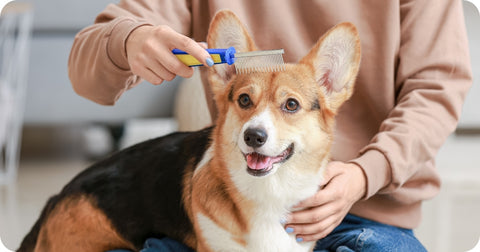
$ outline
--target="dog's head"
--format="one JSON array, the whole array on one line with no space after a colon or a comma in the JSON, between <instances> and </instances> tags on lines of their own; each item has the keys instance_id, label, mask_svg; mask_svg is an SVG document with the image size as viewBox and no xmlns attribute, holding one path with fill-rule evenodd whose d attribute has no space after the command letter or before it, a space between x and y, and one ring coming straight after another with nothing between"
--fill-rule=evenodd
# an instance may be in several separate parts
<instances>
[{"instance_id":1,"label":"dog's head","mask_svg":"<svg viewBox=\"0 0 480 252\"><path fill-rule=\"evenodd\" d=\"M225 162L232 164L231 169L241 169L237 166L242 163L241 170L233 171L264 178L284 169L293 169L292 174L300 172L307 173L316 173L328 160L334 125L334 116L343 102L351 96L360 61L360 43L356 29L352 24L342 23L329 30L297 64L286 64L286 70L281 72L241 74L236 75L233 66L220 65L210 68L208 76L220 116L216 122L217 128L216 142L222 146L222 153L216 153L226 158ZM211 24L207 41L210 48L222 48L235 47L237 52L257 50L254 41L237 17L231 11L220 11L214 18Z\"/></svg>"}]
</instances>

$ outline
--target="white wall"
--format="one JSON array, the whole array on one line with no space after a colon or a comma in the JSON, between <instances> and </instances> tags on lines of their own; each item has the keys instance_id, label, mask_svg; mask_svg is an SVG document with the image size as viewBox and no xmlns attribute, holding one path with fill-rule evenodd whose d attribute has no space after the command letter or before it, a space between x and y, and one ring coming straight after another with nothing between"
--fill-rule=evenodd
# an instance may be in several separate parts
<instances>
[{"instance_id":1,"label":"white wall","mask_svg":"<svg viewBox=\"0 0 480 252\"><path fill-rule=\"evenodd\" d=\"M472 3L468 2L464 2L464 9L469 42L469 47L471 55L471 59L474 83L467 97L460 122L459 127L472 128L480 128L480 16L478 11Z\"/></svg>"},{"instance_id":2,"label":"white wall","mask_svg":"<svg viewBox=\"0 0 480 252\"><path fill-rule=\"evenodd\" d=\"M172 115L174 95L176 91L178 79L157 87L145 82L125 93L115 106L101 106L83 98L74 93L67 75L67 61L74 36L79 30L93 23L96 15L110 3L119 2L114 0L29 0L22 0L26 2L32 2L34 6L34 27L33 40L31 44L31 52L26 99L25 124L38 124L47 125L98 122L118 122L133 118L156 117L167 117Z\"/></svg>"},{"instance_id":3,"label":"white wall","mask_svg":"<svg viewBox=\"0 0 480 252\"><path fill-rule=\"evenodd\" d=\"M26 97L25 124L51 124L82 123L94 121L103 122L116 122L139 117L164 117L172 115L174 95L177 88L177 80L169 83L164 83L160 86L154 86L145 82L125 93L114 106L103 106L81 97L74 92L67 75L67 64L68 56L73 40L73 33L66 36L61 33L46 35L39 33L34 36L31 46L31 56L28 84Z\"/></svg>"}]
</instances>

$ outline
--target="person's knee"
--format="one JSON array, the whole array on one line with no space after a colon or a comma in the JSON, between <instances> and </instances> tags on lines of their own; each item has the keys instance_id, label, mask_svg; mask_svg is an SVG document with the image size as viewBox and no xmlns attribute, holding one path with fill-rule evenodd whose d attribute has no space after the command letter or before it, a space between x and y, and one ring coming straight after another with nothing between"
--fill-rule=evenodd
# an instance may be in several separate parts
<instances>
[{"instance_id":1,"label":"person's knee","mask_svg":"<svg viewBox=\"0 0 480 252\"><path fill-rule=\"evenodd\" d=\"M381 228L367 228L359 235L356 246L357 246L356 250L363 251L427 251L420 242L414 235L412 231L393 227L387 227Z\"/></svg>"}]
</instances>

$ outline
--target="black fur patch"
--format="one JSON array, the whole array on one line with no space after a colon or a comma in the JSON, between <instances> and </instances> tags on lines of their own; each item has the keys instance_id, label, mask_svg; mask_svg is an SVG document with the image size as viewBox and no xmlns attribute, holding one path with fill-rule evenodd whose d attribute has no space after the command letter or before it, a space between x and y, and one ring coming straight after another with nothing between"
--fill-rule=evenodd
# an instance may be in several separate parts
<instances>
[{"instance_id":1,"label":"black fur patch","mask_svg":"<svg viewBox=\"0 0 480 252\"><path fill-rule=\"evenodd\" d=\"M233 102L233 96L234 88L232 84L230 87L230 88L228 96L228 100L231 102Z\"/></svg>"},{"instance_id":2,"label":"black fur patch","mask_svg":"<svg viewBox=\"0 0 480 252\"><path fill-rule=\"evenodd\" d=\"M312 110L319 110L320 108L320 104L317 98L312 104L311 109Z\"/></svg>"},{"instance_id":3,"label":"black fur patch","mask_svg":"<svg viewBox=\"0 0 480 252\"><path fill-rule=\"evenodd\" d=\"M22 243L22 247L26 248L36 243L39 228L45 220L46 216L61 199L74 195L87 195L94 198L98 204L98 208L104 212L121 235L140 250L145 240L150 237L160 237L167 236L180 241L193 232L193 226L188 217L182 200L183 184L183 177L186 171L193 171L195 165L200 161L211 142L210 137L213 127L195 132L185 132L175 133L138 144L117 153L83 171L67 184L59 194L50 199L40 218ZM193 157L193 165L189 165Z\"/></svg>"}]
</instances>

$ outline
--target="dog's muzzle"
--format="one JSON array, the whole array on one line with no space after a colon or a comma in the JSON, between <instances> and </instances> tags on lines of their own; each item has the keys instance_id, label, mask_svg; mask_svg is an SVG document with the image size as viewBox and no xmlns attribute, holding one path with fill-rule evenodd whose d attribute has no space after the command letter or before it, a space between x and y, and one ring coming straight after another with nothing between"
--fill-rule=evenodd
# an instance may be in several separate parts
<instances>
[{"instance_id":1,"label":"dog's muzzle","mask_svg":"<svg viewBox=\"0 0 480 252\"><path fill-rule=\"evenodd\" d=\"M282 153L276 156L267 156L260 153L256 152L245 154L245 156L247 163L247 172L251 175L258 177L264 176L270 173L273 169L273 165L284 162L292 156L294 147L293 142L289 147L285 149Z\"/></svg>"}]
</instances>

